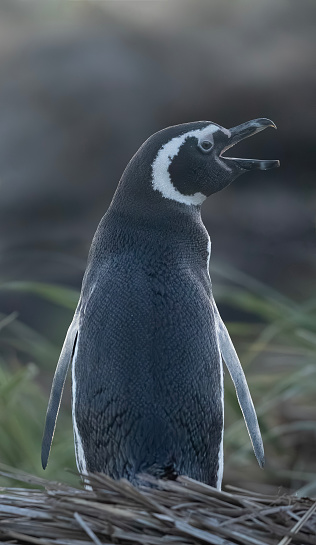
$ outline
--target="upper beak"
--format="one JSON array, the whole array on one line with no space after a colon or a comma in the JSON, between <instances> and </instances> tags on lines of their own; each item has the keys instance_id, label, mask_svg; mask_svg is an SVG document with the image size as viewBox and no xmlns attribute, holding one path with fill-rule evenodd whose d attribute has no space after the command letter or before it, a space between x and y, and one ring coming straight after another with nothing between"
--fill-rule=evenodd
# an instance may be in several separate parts
<instances>
[{"instance_id":1,"label":"upper beak","mask_svg":"<svg viewBox=\"0 0 316 545\"><path fill-rule=\"evenodd\" d=\"M221 157L225 151L241 141L269 127L277 128L275 124L271 120L264 118L260 118L258 119L252 120L237 126L230 129L230 135L228 144L221 153ZM272 168L280 167L280 162L277 160L267 160L247 159L224 157L221 158L236 162L239 166L245 170L255 169L266 170Z\"/></svg>"}]
</instances>

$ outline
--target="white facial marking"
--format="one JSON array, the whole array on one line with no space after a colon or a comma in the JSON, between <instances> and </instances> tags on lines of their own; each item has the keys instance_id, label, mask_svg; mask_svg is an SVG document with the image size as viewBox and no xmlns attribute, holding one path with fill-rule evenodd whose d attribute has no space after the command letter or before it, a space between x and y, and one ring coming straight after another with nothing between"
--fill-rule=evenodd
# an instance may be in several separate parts
<instances>
[{"instance_id":1,"label":"white facial marking","mask_svg":"<svg viewBox=\"0 0 316 545\"><path fill-rule=\"evenodd\" d=\"M222 132L226 134L230 139L231 136L231 131L228 129L222 127L221 130Z\"/></svg>"},{"instance_id":2,"label":"white facial marking","mask_svg":"<svg viewBox=\"0 0 316 545\"><path fill-rule=\"evenodd\" d=\"M223 129L216 125L211 124L204 128L190 131L182 135L175 137L161 147L152 165L152 180L153 188L161 193L166 198L188 205L200 205L206 199L205 195L199 192L192 195L184 195L175 188L172 183L169 171L169 167L174 157L178 155L180 148L187 138L194 136L200 141L207 139L213 142L213 134L218 131L229 133L226 129Z\"/></svg>"},{"instance_id":3,"label":"white facial marking","mask_svg":"<svg viewBox=\"0 0 316 545\"><path fill-rule=\"evenodd\" d=\"M221 440L219 448L218 457L218 466L216 488L221 491L221 487L223 476L224 458L223 449L224 427L224 394L223 371L223 366L221 354L219 345L218 347L220 358L220 379L221 399L223 419L222 426ZM207 261L207 270L210 281L211 282L209 271L209 267L211 254L211 241L209 236L207 233L208 237L208 243L207 250L208 254Z\"/></svg>"}]
</instances>

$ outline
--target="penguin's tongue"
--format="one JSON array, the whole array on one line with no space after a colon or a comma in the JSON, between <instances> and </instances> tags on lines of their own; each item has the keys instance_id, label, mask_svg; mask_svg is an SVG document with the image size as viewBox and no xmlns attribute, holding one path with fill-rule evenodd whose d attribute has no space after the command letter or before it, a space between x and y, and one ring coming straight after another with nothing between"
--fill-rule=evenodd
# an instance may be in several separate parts
<instances>
[{"instance_id":1,"label":"penguin's tongue","mask_svg":"<svg viewBox=\"0 0 316 545\"><path fill-rule=\"evenodd\" d=\"M249 159L235 158L229 157L225 157L226 160L233 161L239 165L239 166L245 170L259 169L260 170L266 170L279 167L281 165L280 164L279 160L267 160Z\"/></svg>"},{"instance_id":2,"label":"penguin's tongue","mask_svg":"<svg viewBox=\"0 0 316 545\"><path fill-rule=\"evenodd\" d=\"M242 169L247 170L257 169L262 170L266 170L280 166L280 162L277 160L270 160L248 159L228 157L221 155L226 151L237 144L239 142L269 127L272 127L276 129L276 125L271 120L264 118L257 118L230 129L230 136L228 145L223 149L220 156L229 161L233 161L239 165Z\"/></svg>"}]
</instances>

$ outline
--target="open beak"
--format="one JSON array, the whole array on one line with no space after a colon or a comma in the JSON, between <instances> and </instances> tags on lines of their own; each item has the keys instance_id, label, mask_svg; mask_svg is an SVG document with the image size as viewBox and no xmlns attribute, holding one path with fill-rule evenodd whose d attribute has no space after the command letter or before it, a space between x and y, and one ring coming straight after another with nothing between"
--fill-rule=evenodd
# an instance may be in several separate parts
<instances>
[{"instance_id":1,"label":"open beak","mask_svg":"<svg viewBox=\"0 0 316 545\"><path fill-rule=\"evenodd\" d=\"M261 118L252 120L230 129L229 144L221 151L220 157L228 161L233 161L239 165L243 170L250 170L254 169L265 170L281 166L279 160L269 160L247 159L228 157L223 157L222 154L227 150L239 142L269 127L277 128L275 124L271 120L264 118Z\"/></svg>"}]
</instances>

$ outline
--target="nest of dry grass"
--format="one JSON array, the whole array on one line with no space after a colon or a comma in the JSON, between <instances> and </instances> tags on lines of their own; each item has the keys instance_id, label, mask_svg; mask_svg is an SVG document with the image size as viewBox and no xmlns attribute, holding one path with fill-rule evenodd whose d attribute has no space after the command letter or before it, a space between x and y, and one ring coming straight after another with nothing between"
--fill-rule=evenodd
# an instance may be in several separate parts
<instances>
[{"instance_id":1,"label":"nest of dry grass","mask_svg":"<svg viewBox=\"0 0 316 545\"><path fill-rule=\"evenodd\" d=\"M136 488L126 481L115 481L104 475L90 475L89 479L93 489L85 490L31 476L24 473L1 471L1 475L31 484L38 488L0 488L0 542L13 544L28 543L42 545L87 545L93 543L97 545L121 544L164 545L192 545L208 543L214 545L286 545L291 544L316 545L316 501L308 498L298 498L286 495L278 496L263 495L239 489L233 489L229 492L223 492L183 476L176 481L154 481L148 477L144 477L151 486Z\"/></svg>"}]
</instances>

